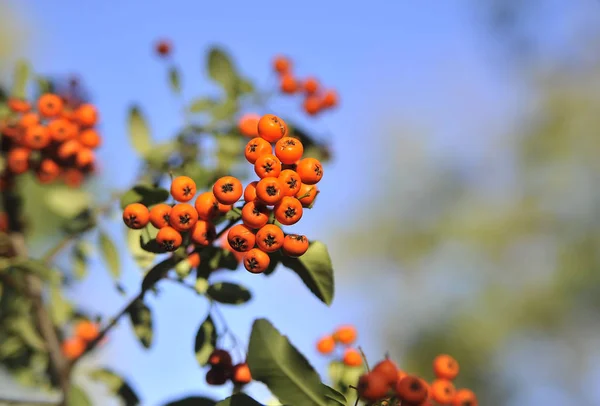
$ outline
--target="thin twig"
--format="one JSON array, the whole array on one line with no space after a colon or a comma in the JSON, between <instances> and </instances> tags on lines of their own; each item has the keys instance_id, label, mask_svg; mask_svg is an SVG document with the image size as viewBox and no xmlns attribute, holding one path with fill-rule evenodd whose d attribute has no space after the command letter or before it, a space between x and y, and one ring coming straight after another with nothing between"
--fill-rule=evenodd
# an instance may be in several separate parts
<instances>
[{"instance_id":1,"label":"thin twig","mask_svg":"<svg viewBox=\"0 0 600 406\"><path fill-rule=\"evenodd\" d=\"M370 372L370 368L368 363L367 358L362 348L362 347L359 346L358 349L362 357L368 373Z\"/></svg>"}]
</instances>

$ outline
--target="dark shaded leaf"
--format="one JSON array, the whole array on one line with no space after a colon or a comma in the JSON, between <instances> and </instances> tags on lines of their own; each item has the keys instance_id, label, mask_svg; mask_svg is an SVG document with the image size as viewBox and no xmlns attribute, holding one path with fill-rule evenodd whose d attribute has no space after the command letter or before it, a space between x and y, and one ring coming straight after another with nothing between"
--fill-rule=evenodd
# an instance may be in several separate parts
<instances>
[{"instance_id":1,"label":"dark shaded leaf","mask_svg":"<svg viewBox=\"0 0 600 406\"><path fill-rule=\"evenodd\" d=\"M227 282L221 282L210 285L206 293L214 300L221 303L239 305L248 302L252 296L249 290L242 286Z\"/></svg>"},{"instance_id":2,"label":"dark shaded leaf","mask_svg":"<svg viewBox=\"0 0 600 406\"><path fill-rule=\"evenodd\" d=\"M73 247L71 255L71 262L74 274L77 279L83 279L87 273L87 269L88 249L89 249L83 241L78 241Z\"/></svg>"},{"instance_id":3,"label":"dark shaded leaf","mask_svg":"<svg viewBox=\"0 0 600 406\"><path fill-rule=\"evenodd\" d=\"M305 284L315 296L328 305L332 303L334 292L334 277L331 259L326 245L318 241L312 241L306 253L299 258L282 257L281 262L283 265L297 273Z\"/></svg>"},{"instance_id":4,"label":"dark shaded leaf","mask_svg":"<svg viewBox=\"0 0 600 406\"><path fill-rule=\"evenodd\" d=\"M103 259L107 266L111 274L114 279L118 279L120 275L120 261L118 249L110 237L103 231L99 231L98 242Z\"/></svg>"},{"instance_id":5,"label":"dark shaded leaf","mask_svg":"<svg viewBox=\"0 0 600 406\"><path fill-rule=\"evenodd\" d=\"M129 310L129 315L136 335L145 348L149 348L152 344L153 332L152 327L153 327L151 310L144 304L142 300L136 300Z\"/></svg>"},{"instance_id":6,"label":"dark shaded leaf","mask_svg":"<svg viewBox=\"0 0 600 406\"><path fill-rule=\"evenodd\" d=\"M329 405L319 376L306 358L266 319L257 319L253 325L250 340L247 360L253 379L265 383L269 389L282 403L294 405Z\"/></svg>"},{"instance_id":7,"label":"dark shaded leaf","mask_svg":"<svg viewBox=\"0 0 600 406\"><path fill-rule=\"evenodd\" d=\"M216 404L216 406L264 406L249 396L242 393L238 393L221 401Z\"/></svg>"},{"instance_id":8,"label":"dark shaded leaf","mask_svg":"<svg viewBox=\"0 0 600 406\"><path fill-rule=\"evenodd\" d=\"M191 396L177 400L171 401L165 404L164 406L214 406L218 403L214 400L203 396Z\"/></svg>"},{"instance_id":9,"label":"dark shaded leaf","mask_svg":"<svg viewBox=\"0 0 600 406\"><path fill-rule=\"evenodd\" d=\"M215 349L217 341L217 332L216 327L210 315L201 323L195 338L194 350L196 358L200 366L206 366L209 358L213 350Z\"/></svg>"},{"instance_id":10,"label":"dark shaded leaf","mask_svg":"<svg viewBox=\"0 0 600 406\"><path fill-rule=\"evenodd\" d=\"M163 188L140 184L135 186L131 189L123 194L120 200L121 208L124 209L128 204L139 203L146 205L148 207L165 202L169 196L169 191Z\"/></svg>"},{"instance_id":11,"label":"dark shaded leaf","mask_svg":"<svg viewBox=\"0 0 600 406\"><path fill-rule=\"evenodd\" d=\"M90 373L90 378L96 381L102 382L112 394L122 399L126 406L135 406L140 404L140 400L130 385L121 377L111 370L106 368L95 370Z\"/></svg>"},{"instance_id":12,"label":"dark shaded leaf","mask_svg":"<svg viewBox=\"0 0 600 406\"><path fill-rule=\"evenodd\" d=\"M166 273L176 265L176 260L174 257L170 257L157 264L147 273L142 282L142 292L145 292L151 288L161 279L166 275Z\"/></svg>"},{"instance_id":13,"label":"dark shaded leaf","mask_svg":"<svg viewBox=\"0 0 600 406\"><path fill-rule=\"evenodd\" d=\"M180 93L181 91L181 80L179 71L175 66L171 66L169 69L169 81L171 89L176 93Z\"/></svg>"},{"instance_id":14,"label":"dark shaded leaf","mask_svg":"<svg viewBox=\"0 0 600 406\"><path fill-rule=\"evenodd\" d=\"M153 141L151 136L149 127L138 106L133 106L129 108L128 121L128 129L130 141L134 149L141 157L145 157L147 153L151 151L153 147Z\"/></svg>"},{"instance_id":15,"label":"dark shaded leaf","mask_svg":"<svg viewBox=\"0 0 600 406\"><path fill-rule=\"evenodd\" d=\"M143 234L148 234L148 231L146 229L138 230L133 230L126 227L127 237L127 243L129 250L133 258L138 265L142 269L146 269L152 265L156 256L156 254L143 249L142 246L144 243L144 239ZM152 228L150 229L158 231L149 225L147 228ZM155 235L151 238L154 238L156 234Z\"/></svg>"}]
</instances>

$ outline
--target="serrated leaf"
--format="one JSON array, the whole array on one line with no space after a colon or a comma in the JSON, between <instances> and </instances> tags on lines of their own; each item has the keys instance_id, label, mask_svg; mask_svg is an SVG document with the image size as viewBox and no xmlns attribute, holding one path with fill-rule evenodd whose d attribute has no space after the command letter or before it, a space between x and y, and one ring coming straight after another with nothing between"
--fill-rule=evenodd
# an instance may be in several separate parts
<instances>
[{"instance_id":1,"label":"serrated leaf","mask_svg":"<svg viewBox=\"0 0 600 406\"><path fill-rule=\"evenodd\" d=\"M153 326L151 310L140 300L138 298L133 304L129 310L128 313L134 329L134 333L145 348L150 348L153 337Z\"/></svg>"},{"instance_id":2,"label":"serrated leaf","mask_svg":"<svg viewBox=\"0 0 600 406\"><path fill-rule=\"evenodd\" d=\"M92 200L92 196L87 192L82 190L63 187L56 187L47 192L45 197L46 205L52 212L65 219L73 219L91 206Z\"/></svg>"},{"instance_id":3,"label":"serrated leaf","mask_svg":"<svg viewBox=\"0 0 600 406\"><path fill-rule=\"evenodd\" d=\"M275 396L285 404L298 405L304 405L327 406L328 402L319 376L306 358L266 319L257 319L253 325L250 340L247 360L253 379L264 383Z\"/></svg>"},{"instance_id":4,"label":"serrated leaf","mask_svg":"<svg viewBox=\"0 0 600 406\"><path fill-rule=\"evenodd\" d=\"M62 293L62 290L60 286L52 286L50 289L50 299L49 303L50 313L53 321L56 326L62 326L70 319L73 314L73 308L69 302L65 299Z\"/></svg>"},{"instance_id":5,"label":"serrated leaf","mask_svg":"<svg viewBox=\"0 0 600 406\"><path fill-rule=\"evenodd\" d=\"M263 406L263 405L244 393L239 393L231 396L217 403L216 406Z\"/></svg>"},{"instance_id":6,"label":"serrated leaf","mask_svg":"<svg viewBox=\"0 0 600 406\"><path fill-rule=\"evenodd\" d=\"M328 305L332 303L334 292L334 277L331 259L326 245L319 241L315 241L310 243L309 247L306 253L298 258L281 257L281 262L283 265L297 273L305 284L315 296Z\"/></svg>"},{"instance_id":7,"label":"serrated leaf","mask_svg":"<svg viewBox=\"0 0 600 406\"><path fill-rule=\"evenodd\" d=\"M176 93L180 93L181 91L181 80L179 71L175 66L171 66L169 69L169 81L171 89Z\"/></svg>"},{"instance_id":8,"label":"serrated leaf","mask_svg":"<svg viewBox=\"0 0 600 406\"><path fill-rule=\"evenodd\" d=\"M217 331L214 322L209 314L206 319L203 321L198 330L195 338L194 349L196 359L200 366L206 366L209 358L213 350L215 349L217 341Z\"/></svg>"},{"instance_id":9,"label":"serrated leaf","mask_svg":"<svg viewBox=\"0 0 600 406\"><path fill-rule=\"evenodd\" d=\"M221 282L210 285L207 291L208 296L217 302L236 305L243 304L251 300L252 295L248 289L240 285L227 282Z\"/></svg>"},{"instance_id":10,"label":"serrated leaf","mask_svg":"<svg viewBox=\"0 0 600 406\"><path fill-rule=\"evenodd\" d=\"M192 101L188 108L189 112L196 113L205 112L210 110L218 104L218 101L213 98L207 97L202 97Z\"/></svg>"},{"instance_id":11,"label":"serrated leaf","mask_svg":"<svg viewBox=\"0 0 600 406\"><path fill-rule=\"evenodd\" d=\"M92 403L85 391L84 391L78 386L72 386L69 392L68 398L66 404L68 406L92 406Z\"/></svg>"},{"instance_id":12,"label":"serrated leaf","mask_svg":"<svg viewBox=\"0 0 600 406\"><path fill-rule=\"evenodd\" d=\"M110 237L103 231L99 231L98 238L98 242L100 249L101 254L105 263L114 279L118 279L120 275L120 259L118 250L116 246Z\"/></svg>"},{"instance_id":13,"label":"serrated leaf","mask_svg":"<svg viewBox=\"0 0 600 406\"><path fill-rule=\"evenodd\" d=\"M217 404L215 400L202 396L189 396L178 400L170 401L163 406L214 406Z\"/></svg>"},{"instance_id":14,"label":"serrated leaf","mask_svg":"<svg viewBox=\"0 0 600 406\"><path fill-rule=\"evenodd\" d=\"M13 83L11 95L16 98L25 99L27 95L27 84L29 80L31 73L31 67L28 61L21 59L16 62L13 74Z\"/></svg>"},{"instance_id":15,"label":"serrated leaf","mask_svg":"<svg viewBox=\"0 0 600 406\"><path fill-rule=\"evenodd\" d=\"M127 237L128 247L131 254L133 258L138 265L141 269L145 269L152 265L156 256L155 254L142 249L141 245L142 243L141 241L144 230L133 230L127 228Z\"/></svg>"},{"instance_id":16,"label":"serrated leaf","mask_svg":"<svg viewBox=\"0 0 600 406\"><path fill-rule=\"evenodd\" d=\"M148 152L150 152L153 147L153 142L149 127L139 107L137 106L133 106L129 108L128 121L128 129L130 141L134 149L141 157L145 157Z\"/></svg>"},{"instance_id":17,"label":"serrated leaf","mask_svg":"<svg viewBox=\"0 0 600 406\"><path fill-rule=\"evenodd\" d=\"M140 184L135 186L123 194L120 200L121 208L124 209L127 205L135 203L140 203L148 207L165 202L169 196L169 191L163 188Z\"/></svg>"},{"instance_id":18,"label":"serrated leaf","mask_svg":"<svg viewBox=\"0 0 600 406\"><path fill-rule=\"evenodd\" d=\"M106 368L95 370L90 373L90 379L104 383L112 394L121 398L126 406L134 406L139 405L140 401L138 397L130 385L121 377L111 370Z\"/></svg>"},{"instance_id":19,"label":"serrated leaf","mask_svg":"<svg viewBox=\"0 0 600 406\"><path fill-rule=\"evenodd\" d=\"M236 82L238 79L236 69L229 55L222 49L217 47L214 47L208 51L208 71L209 75L213 80L222 85L227 92L234 90Z\"/></svg>"}]
</instances>

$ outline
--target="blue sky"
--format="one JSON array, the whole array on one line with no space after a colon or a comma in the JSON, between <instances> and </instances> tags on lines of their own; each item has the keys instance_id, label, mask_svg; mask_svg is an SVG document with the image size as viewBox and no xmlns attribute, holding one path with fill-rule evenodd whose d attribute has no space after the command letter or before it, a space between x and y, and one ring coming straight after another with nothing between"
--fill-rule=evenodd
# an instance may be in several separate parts
<instances>
[{"instance_id":1,"label":"blue sky","mask_svg":"<svg viewBox=\"0 0 600 406\"><path fill-rule=\"evenodd\" d=\"M366 193L349 203L345 197L363 183L365 192L382 159L390 158L385 130L390 118L432 131L438 150L472 158L481 151L482 141L461 138L502 122L514 109L516 94L489 69L489 44L469 2L422 1L413 3L384 1L329 3L310 0L295 4L272 1L246 2L189 2L109 1L84 3L72 0L53 2L11 1L32 29L29 46L22 50L41 74L80 73L101 113L101 128L105 141L100 153L105 181L123 188L132 182L138 164L126 137L126 110L131 102L140 102L156 138L168 137L179 125L178 104L167 88L165 66L152 53L153 41L164 36L174 42L174 56L182 70L186 98L214 89L204 74L204 51L213 43L229 49L241 71L262 85L270 83L270 62L274 54L285 53L294 58L298 75L315 75L341 94L341 108L316 120L304 120L295 102L284 101L271 104L278 111L302 119L308 128L332 140L336 161L327 167L318 206L302 220L302 232L331 245L334 265L353 266L344 262L343 244L334 242L335 234L331 230L336 221L344 221ZM193 358L193 338L206 310L206 303L189 292L164 283L161 298L149 300L155 319L155 341L152 349L145 352L135 340L127 321L121 322L108 343L90 362L106 364L121 372L138 389L144 405L157 405L171 398L206 391L226 395L227 390L205 390L203 373ZM375 356L383 351L376 346L377 338L367 332L376 319L371 314L376 307L358 300L361 288L349 279L338 278L335 304L329 309L313 298L294 275L284 271L269 279L241 272L223 275L222 280L236 280L250 287L256 298L245 308L223 308L229 322L246 342L254 317L267 317L307 355L323 374L326 363L313 349L315 339L339 323L354 322L362 333L359 343ZM125 299L115 292L99 261L72 294L85 309L111 315L121 308ZM141 281L135 266L124 253L123 282L132 296ZM118 219L107 229L116 240L122 240L123 228ZM259 385L254 387L262 401L265 393Z\"/></svg>"}]
</instances>

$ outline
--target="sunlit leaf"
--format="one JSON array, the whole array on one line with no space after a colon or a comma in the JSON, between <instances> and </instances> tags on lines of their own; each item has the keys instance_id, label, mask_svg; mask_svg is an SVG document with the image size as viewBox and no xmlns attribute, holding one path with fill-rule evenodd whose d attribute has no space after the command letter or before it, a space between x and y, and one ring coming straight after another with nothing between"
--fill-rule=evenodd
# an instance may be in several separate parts
<instances>
[{"instance_id":1,"label":"sunlit leaf","mask_svg":"<svg viewBox=\"0 0 600 406\"><path fill-rule=\"evenodd\" d=\"M129 310L128 312L134 329L135 334L145 348L150 348L153 337L153 326L151 310L140 300L136 300Z\"/></svg>"},{"instance_id":2,"label":"sunlit leaf","mask_svg":"<svg viewBox=\"0 0 600 406\"><path fill-rule=\"evenodd\" d=\"M128 126L130 142L131 142L134 149L141 157L145 157L148 152L150 152L153 146L153 142L149 127L141 111L138 106L133 106L129 108L128 121Z\"/></svg>"},{"instance_id":3,"label":"sunlit leaf","mask_svg":"<svg viewBox=\"0 0 600 406\"><path fill-rule=\"evenodd\" d=\"M98 242L100 249L101 254L105 263L114 279L118 279L120 275L120 259L118 250L115 244L109 236L103 231L99 231L98 238Z\"/></svg>"},{"instance_id":4,"label":"sunlit leaf","mask_svg":"<svg viewBox=\"0 0 600 406\"><path fill-rule=\"evenodd\" d=\"M16 62L13 74L13 85L11 95L16 98L26 99L27 95L27 84L29 80L31 73L31 67L28 61L21 59Z\"/></svg>"}]
</instances>

